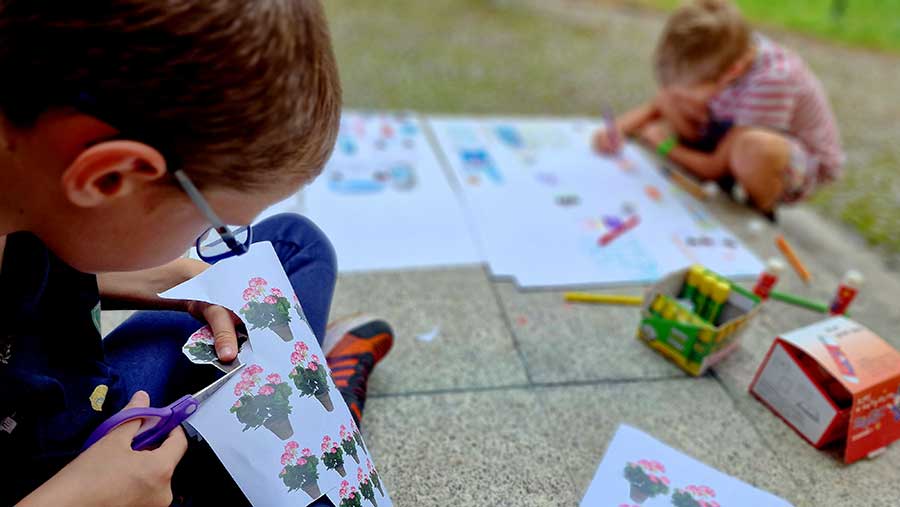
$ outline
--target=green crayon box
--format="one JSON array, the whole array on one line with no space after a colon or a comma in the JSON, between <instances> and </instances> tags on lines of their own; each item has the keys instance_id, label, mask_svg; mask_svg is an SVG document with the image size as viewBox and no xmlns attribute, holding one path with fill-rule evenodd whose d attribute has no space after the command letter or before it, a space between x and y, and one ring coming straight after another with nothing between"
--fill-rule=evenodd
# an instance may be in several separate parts
<instances>
[{"instance_id":1,"label":"green crayon box","mask_svg":"<svg viewBox=\"0 0 900 507\"><path fill-rule=\"evenodd\" d=\"M707 369L725 357L738 346L740 336L748 323L756 316L760 308L760 300L755 294L700 266L693 267L669 274L647 291L641 310L641 321L637 331L637 338L675 363L684 370L694 376L702 375ZM716 287L716 298L724 301L717 303L714 311L706 311L709 296L687 286ZM678 296L695 295L704 304L691 304L690 298L678 300Z\"/></svg>"}]
</instances>

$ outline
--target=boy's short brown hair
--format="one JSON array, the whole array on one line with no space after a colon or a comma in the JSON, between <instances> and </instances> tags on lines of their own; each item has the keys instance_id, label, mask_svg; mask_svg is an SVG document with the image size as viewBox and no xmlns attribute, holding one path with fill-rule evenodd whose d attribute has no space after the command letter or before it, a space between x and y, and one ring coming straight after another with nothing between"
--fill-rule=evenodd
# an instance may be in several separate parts
<instances>
[{"instance_id":1,"label":"boy's short brown hair","mask_svg":"<svg viewBox=\"0 0 900 507\"><path fill-rule=\"evenodd\" d=\"M94 115L122 131L123 136L146 142L161 150L171 165L182 166L200 186L222 186L241 190L270 186L290 176L308 181L317 175L331 151L339 122L341 91L324 12L318 0L104 0L100 1L0 0L0 110L11 123L24 127L49 109L73 107Z\"/></svg>"},{"instance_id":2,"label":"boy's short brown hair","mask_svg":"<svg viewBox=\"0 0 900 507\"><path fill-rule=\"evenodd\" d=\"M696 0L677 9L669 18L658 42L655 54L655 72L657 80L663 86L679 83L695 84L714 80L727 71L751 46L751 29L737 7L728 0Z\"/></svg>"}]
</instances>

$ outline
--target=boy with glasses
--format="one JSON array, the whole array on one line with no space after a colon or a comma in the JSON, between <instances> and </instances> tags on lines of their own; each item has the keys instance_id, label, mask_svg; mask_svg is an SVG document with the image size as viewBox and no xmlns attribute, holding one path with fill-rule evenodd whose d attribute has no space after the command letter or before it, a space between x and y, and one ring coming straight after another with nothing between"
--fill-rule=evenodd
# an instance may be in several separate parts
<instances>
[{"instance_id":1,"label":"boy with glasses","mask_svg":"<svg viewBox=\"0 0 900 507\"><path fill-rule=\"evenodd\" d=\"M225 224L249 224L259 212L317 177L334 144L340 111L340 85L321 4L314 0L216 1L107 0L99 2L46 2L30 0L0 0L0 63L6 71L0 83L0 369L0 453L9 460L0 484L1 505L169 505L173 500L180 505L238 505L247 503L207 445L187 441L180 427L156 450L135 452L130 444L141 423L126 423L83 452L81 447L93 429L124 406L163 406L216 380L211 368L194 367L179 351L188 336L206 323L214 330L218 359L228 363L237 356L236 317L222 307L194 301L162 301L156 294L205 270L207 263L178 258L196 238L199 255L211 262L246 252L252 241L272 241L334 372L335 381L357 418L361 417L367 375L392 345L391 329L383 321L357 318L325 331L336 272L334 254L326 237L307 219L283 214L251 227ZM138 313L101 341L99 330L100 301L104 307L155 310Z\"/></svg>"}]
</instances>

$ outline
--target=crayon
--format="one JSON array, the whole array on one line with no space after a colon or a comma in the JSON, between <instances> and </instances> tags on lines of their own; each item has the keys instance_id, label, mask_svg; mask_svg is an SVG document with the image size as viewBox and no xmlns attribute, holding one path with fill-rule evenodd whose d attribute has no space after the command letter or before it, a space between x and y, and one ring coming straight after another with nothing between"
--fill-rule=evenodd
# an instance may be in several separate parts
<instances>
[{"instance_id":1,"label":"crayon","mask_svg":"<svg viewBox=\"0 0 900 507\"><path fill-rule=\"evenodd\" d=\"M772 290L769 295L771 299L797 306L813 311L825 314L829 313L829 309L828 305L822 302L807 300L797 296Z\"/></svg>"},{"instance_id":2,"label":"crayon","mask_svg":"<svg viewBox=\"0 0 900 507\"><path fill-rule=\"evenodd\" d=\"M811 281L811 275L805 266L801 261L794 250L786 240L783 235L778 235L775 240L778 247L785 256L794 269L803 281L807 284Z\"/></svg>"},{"instance_id":3,"label":"crayon","mask_svg":"<svg viewBox=\"0 0 900 507\"><path fill-rule=\"evenodd\" d=\"M579 292L568 292L564 294L565 301L573 302L603 304L618 305L639 306L643 304L643 296L617 295L595 294Z\"/></svg>"}]
</instances>

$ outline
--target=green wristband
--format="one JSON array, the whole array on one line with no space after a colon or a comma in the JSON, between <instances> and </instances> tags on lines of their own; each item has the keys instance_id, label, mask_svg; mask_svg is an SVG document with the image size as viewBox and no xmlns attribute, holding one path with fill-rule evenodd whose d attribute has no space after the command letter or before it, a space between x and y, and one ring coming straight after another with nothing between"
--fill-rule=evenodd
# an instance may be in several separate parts
<instances>
[{"instance_id":1,"label":"green wristband","mask_svg":"<svg viewBox=\"0 0 900 507\"><path fill-rule=\"evenodd\" d=\"M656 149L657 153L664 158L668 158L670 153L677 145L677 139L673 136L666 139L659 144Z\"/></svg>"}]
</instances>

